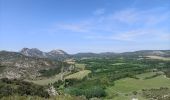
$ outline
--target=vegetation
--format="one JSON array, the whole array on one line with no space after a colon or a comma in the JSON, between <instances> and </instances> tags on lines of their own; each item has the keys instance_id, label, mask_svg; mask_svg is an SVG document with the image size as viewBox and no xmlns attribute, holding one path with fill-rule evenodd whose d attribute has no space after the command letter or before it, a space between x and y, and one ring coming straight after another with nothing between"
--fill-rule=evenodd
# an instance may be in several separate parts
<instances>
[{"instance_id":1,"label":"vegetation","mask_svg":"<svg viewBox=\"0 0 170 100\"><path fill-rule=\"evenodd\" d=\"M24 96L24 95L37 96L41 97L48 98L49 96L48 92L45 90L46 88L42 86L36 85L32 83L18 80L10 80L6 78L4 78L0 80L0 98L4 97L5 96L17 95Z\"/></svg>"},{"instance_id":2,"label":"vegetation","mask_svg":"<svg viewBox=\"0 0 170 100\"><path fill-rule=\"evenodd\" d=\"M92 72L89 70L82 70L84 71L80 71L65 77L65 79L82 79L87 76L88 76L89 72L90 73Z\"/></svg>"},{"instance_id":3,"label":"vegetation","mask_svg":"<svg viewBox=\"0 0 170 100\"><path fill-rule=\"evenodd\" d=\"M60 73L61 72L61 68L52 68L47 70L45 69L39 71L42 75L42 76L46 77L50 77Z\"/></svg>"},{"instance_id":4,"label":"vegetation","mask_svg":"<svg viewBox=\"0 0 170 100\"><path fill-rule=\"evenodd\" d=\"M83 95L87 97L87 98L98 97L102 97L106 96L106 93L103 88L98 86L96 86L89 88L86 89L82 88L84 89L78 88L69 88L65 90L66 93L70 93L69 94L78 96Z\"/></svg>"},{"instance_id":5,"label":"vegetation","mask_svg":"<svg viewBox=\"0 0 170 100\"><path fill-rule=\"evenodd\" d=\"M80 70L84 70L86 65L84 64L77 64L79 63L75 64L75 67Z\"/></svg>"},{"instance_id":6,"label":"vegetation","mask_svg":"<svg viewBox=\"0 0 170 100\"><path fill-rule=\"evenodd\" d=\"M166 87L170 87L170 80L166 78L162 75L160 76L155 77L148 79L140 79L126 78L115 81L115 85L113 87L109 87L116 91L123 93L130 93L134 91L138 91L143 89L158 88L162 87L162 86Z\"/></svg>"},{"instance_id":7,"label":"vegetation","mask_svg":"<svg viewBox=\"0 0 170 100\"><path fill-rule=\"evenodd\" d=\"M39 70L39 71L41 74L41 76L46 77L50 77L60 73L62 68L64 69L62 70L65 70L69 68L70 64L69 64L65 62L58 62L57 65L58 63L58 67L55 67L48 69Z\"/></svg>"},{"instance_id":8,"label":"vegetation","mask_svg":"<svg viewBox=\"0 0 170 100\"><path fill-rule=\"evenodd\" d=\"M166 76L166 77L170 78L170 68L169 68L165 70L164 71L164 72Z\"/></svg>"},{"instance_id":9,"label":"vegetation","mask_svg":"<svg viewBox=\"0 0 170 100\"><path fill-rule=\"evenodd\" d=\"M0 65L0 73L2 73L5 68L5 66Z\"/></svg>"},{"instance_id":10,"label":"vegetation","mask_svg":"<svg viewBox=\"0 0 170 100\"><path fill-rule=\"evenodd\" d=\"M143 89L158 88L163 87L161 86L170 87L170 83L169 79L165 78L162 72L163 71L169 67L170 62L166 60L152 59L143 58L133 57L127 56L127 57L107 58L97 58L85 59L77 60L77 63L86 64L85 70L91 70L91 72L88 77L89 78L82 81L84 82L76 82L70 86L65 88L65 92L70 94L73 95L84 95L88 98L96 97L94 95L90 97L90 96L86 95L84 91L89 88L95 88L94 86L100 87L101 88L105 91L105 95L101 96L102 98L119 100L132 99L133 95L137 95L133 97L135 97L139 98L143 100L144 100L144 97L142 96L140 91Z\"/></svg>"},{"instance_id":11,"label":"vegetation","mask_svg":"<svg viewBox=\"0 0 170 100\"><path fill-rule=\"evenodd\" d=\"M13 95L11 96L5 96L2 98L0 99L3 100L88 100L86 98L82 96L82 97L67 95L60 95L48 98L44 98L37 96L23 96Z\"/></svg>"},{"instance_id":12,"label":"vegetation","mask_svg":"<svg viewBox=\"0 0 170 100\"><path fill-rule=\"evenodd\" d=\"M170 100L170 89L168 88L164 88L162 87L158 89L143 89L142 92L144 97L148 99L162 100Z\"/></svg>"},{"instance_id":13,"label":"vegetation","mask_svg":"<svg viewBox=\"0 0 170 100\"><path fill-rule=\"evenodd\" d=\"M74 60L72 69L69 64L62 62L55 62L60 66L51 67L47 69L39 70L41 74L37 79L33 80L26 80L29 82L25 82L20 80L14 80L2 79L0 82L0 95L1 99L18 98L22 98L27 99L28 96L31 99L47 99L56 100L54 99L60 100L61 98L65 98L65 100L82 100L94 98L98 98L104 100L130 100L133 98L137 98L140 100L156 99L159 100L168 100L170 95L169 93L170 83L169 76L170 78L170 61L162 59L149 59L145 56L138 56L138 54L129 55L128 53L122 56L120 55L118 56L92 57L84 59L76 58L78 59ZM50 96L46 90L50 85L54 87L58 94L57 96ZM4 69L2 65L0 68ZM162 93L157 92L161 91Z\"/></svg>"}]
</instances>

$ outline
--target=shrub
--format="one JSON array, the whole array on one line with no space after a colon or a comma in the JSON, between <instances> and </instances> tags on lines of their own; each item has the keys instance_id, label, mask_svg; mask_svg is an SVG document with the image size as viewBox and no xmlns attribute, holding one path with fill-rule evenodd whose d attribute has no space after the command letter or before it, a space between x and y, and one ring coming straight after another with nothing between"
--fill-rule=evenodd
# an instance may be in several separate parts
<instances>
[{"instance_id":1,"label":"shrub","mask_svg":"<svg viewBox=\"0 0 170 100\"><path fill-rule=\"evenodd\" d=\"M96 86L86 89L74 88L70 88L65 91L69 93L69 94L79 96L83 95L87 97L88 98L98 97L102 97L106 96L106 93L103 88L98 86Z\"/></svg>"}]
</instances>

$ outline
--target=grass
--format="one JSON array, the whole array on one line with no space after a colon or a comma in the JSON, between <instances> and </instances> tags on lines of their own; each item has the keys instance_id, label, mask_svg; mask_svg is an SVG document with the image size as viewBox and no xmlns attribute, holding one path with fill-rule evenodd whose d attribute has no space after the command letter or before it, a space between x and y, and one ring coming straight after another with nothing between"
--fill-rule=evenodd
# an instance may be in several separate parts
<instances>
[{"instance_id":1,"label":"grass","mask_svg":"<svg viewBox=\"0 0 170 100\"><path fill-rule=\"evenodd\" d=\"M129 93L135 91L137 91L143 89L157 88L164 87L170 87L170 80L166 78L162 75L151 79L145 80L140 80L129 78L122 79L115 82L115 86L111 88L114 90L116 90L122 93Z\"/></svg>"},{"instance_id":2,"label":"grass","mask_svg":"<svg viewBox=\"0 0 170 100\"><path fill-rule=\"evenodd\" d=\"M137 78L144 79L147 77L150 77L156 75L158 73L162 73L160 72L149 72L147 73L136 75Z\"/></svg>"},{"instance_id":3,"label":"grass","mask_svg":"<svg viewBox=\"0 0 170 100\"><path fill-rule=\"evenodd\" d=\"M132 98L132 92L136 91L140 92L143 89L159 88L162 87L169 87L170 89L170 79L167 78L162 75L149 79L143 79L143 78L151 76L157 73L151 72L150 73L146 73L138 75L136 76L140 78L141 79L126 78L115 81L115 85L113 86L108 87L107 86L106 91L108 94L107 98L111 97L109 98L113 97L114 99L112 100L131 100ZM140 100L146 100L143 98L139 95L137 95L137 98ZM130 94L127 96L125 95ZM117 93L117 97L116 95Z\"/></svg>"},{"instance_id":4,"label":"grass","mask_svg":"<svg viewBox=\"0 0 170 100\"><path fill-rule=\"evenodd\" d=\"M84 70L85 68L85 64L75 64L75 67L79 69Z\"/></svg>"},{"instance_id":5,"label":"grass","mask_svg":"<svg viewBox=\"0 0 170 100\"><path fill-rule=\"evenodd\" d=\"M134 98L138 98L138 100L148 100L146 99L145 98L141 96L142 95L138 93L137 95L133 95L132 93L128 94L121 93L117 91L115 91L111 88L106 88L106 91L108 95L103 99L106 100L132 100Z\"/></svg>"},{"instance_id":6,"label":"grass","mask_svg":"<svg viewBox=\"0 0 170 100\"><path fill-rule=\"evenodd\" d=\"M1 98L1 100L88 100L82 97L68 95L64 94L66 95L61 95L53 96L49 98L44 98L36 96L22 96L14 95L6 97Z\"/></svg>"},{"instance_id":7,"label":"grass","mask_svg":"<svg viewBox=\"0 0 170 100\"><path fill-rule=\"evenodd\" d=\"M89 70L82 70L84 71L80 71L65 77L65 79L82 79L88 75L88 74L92 72Z\"/></svg>"},{"instance_id":8,"label":"grass","mask_svg":"<svg viewBox=\"0 0 170 100\"><path fill-rule=\"evenodd\" d=\"M103 99L106 100L131 100L136 97L137 98L139 99L137 100L148 100L144 98L139 95L135 96L129 96L123 95L119 95L115 97L110 99Z\"/></svg>"}]
</instances>

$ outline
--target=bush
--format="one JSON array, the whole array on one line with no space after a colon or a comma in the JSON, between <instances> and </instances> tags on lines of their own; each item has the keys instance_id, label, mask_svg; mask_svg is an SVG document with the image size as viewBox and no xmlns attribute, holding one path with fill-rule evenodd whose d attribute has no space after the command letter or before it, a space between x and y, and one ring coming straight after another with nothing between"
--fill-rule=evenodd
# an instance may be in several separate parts
<instances>
[{"instance_id":1,"label":"bush","mask_svg":"<svg viewBox=\"0 0 170 100\"><path fill-rule=\"evenodd\" d=\"M46 70L45 69L43 70L38 71L40 72L42 76L46 77L50 77L54 75L59 74L61 72L61 68L60 67L58 68L53 68Z\"/></svg>"},{"instance_id":2,"label":"bush","mask_svg":"<svg viewBox=\"0 0 170 100\"><path fill-rule=\"evenodd\" d=\"M2 98L4 96L8 96L17 94L18 95L22 96L26 95L37 96L48 98L49 96L48 92L46 91L45 87L37 85L32 83L19 80L10 80L6 78L2 79L0 81L0 98Z\"/></svg>"},{"instance_id":3,"label":"bush","mask_svg":"<svg viewBox=\"0 0 170 100\"><path fill-rule=\"evenodd\" d=\"M98 86L96 86L86 89L74 88L70 88L65 91L69 93L69 94L79 96L83 95L87 97L88 98L98 97L102 97L106 96L106 93L103 88Z\"/></svg>"}]
</instances>

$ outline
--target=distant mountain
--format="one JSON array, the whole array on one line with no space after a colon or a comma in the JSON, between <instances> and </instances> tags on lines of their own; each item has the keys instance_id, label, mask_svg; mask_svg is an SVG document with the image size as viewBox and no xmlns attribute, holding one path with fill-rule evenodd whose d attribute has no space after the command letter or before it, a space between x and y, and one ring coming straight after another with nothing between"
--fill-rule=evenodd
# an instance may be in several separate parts
<instances>
[{"instance_id":1,"label":"distant mountain","mask_svg":"<svg viewBox=\"0 0 170 100\"><path fill-rule=\"evenodd\" d=\"M101 53L78 53L72 56L75 58L88 58L101 57L112 57L117 55L117 53L109 52L105 52Z\"/></svg>"},{"instance_id":2,"label":"distant mountain","mask_svg":"<svg viewBox=\"0 0 170 100\"><path fill-rule=\"evenodd\" d=\"M129 52L125 52L120 54L120 55L125 56L159 56L166 57L170 57L170 50L139 50L141 51Z\"/></svg>"},{"instance_id":3,"label":"distant mountain","mask_svg":"<svg viewBox=\"0 0 170 100\"><path fill-rule=\"evenodd\" d=\"M132 56L130 57L146 56L159 56L166 57L170 57L170 50L139 50L141 51L129 52L118 53L110 52L96 53L78 53L72 56L75 58L88 58L103 57L119 57L117 56L124 57L122 56L127 57L128 57Z\"/></svg>"},{"instance_id":4,"label":"distant mountain","mask_svg":"<svg viewBox=\"0 0 170 100\"><path fill-rule=\"evenodd\" d=\"M53 50L51 51L47 53L46 52L47 58L55 59L59 58L57 59L62 59L63 58L64 59L69 57L70 55L65 52L66 51L60 50Z\"/></svg>"},{"instance_id":5,"label":"distant mountain","mask_svg":"<svg viewBox=\"0 0 170 100\"><path fill-rule=\"evenodd\" d=\"M30 48L23 48L20 52L21 54L32 57L36 57L43 58L47 57L46 53L43 52L36 48L28 49Z\"/></svg>"},{"instance_id":6,"label":"distant mountain","mask_svg":"<svg viewBox=\"0 0 170 100\"><path fill-rule=\"evenodd\" d=\"M39 50L39 49L34 48L30 49L28 48L24 48L19 52L22 54L26 56L34 57L41 58L57 59L60 60L58 59L63 59L69 57L69 56L65 51L61 50L53 50L49 52L44 52Z\"/></svg>"},{"instance_id":7,"label":"distant mountain","mask_svg":"<svg viewBox=\"0 0 170 100\"><path fill-rule=\"evenodd\" d=\"M96 53L78 53L71 56L74 58L78 58L89 57L87 58L92 57L97 57L98 54Z\"/></svg>"}]
</instances>

